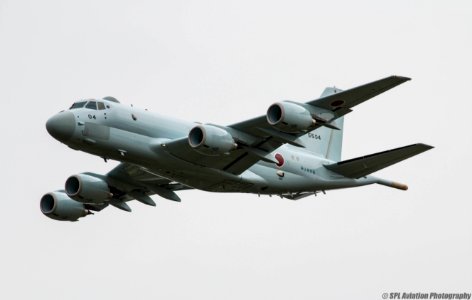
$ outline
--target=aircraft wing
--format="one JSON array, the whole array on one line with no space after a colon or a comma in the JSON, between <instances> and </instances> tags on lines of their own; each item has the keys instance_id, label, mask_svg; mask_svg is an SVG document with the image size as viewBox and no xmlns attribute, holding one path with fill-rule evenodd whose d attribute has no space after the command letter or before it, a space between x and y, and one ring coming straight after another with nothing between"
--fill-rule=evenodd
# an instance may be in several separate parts
<instances>
[{"instance_id":1,"label":"aircraft wing","mask_svg":"<svg viewBox=\"0 0 472 300\"><path fill-rule=\"evenodd\" d=\"M320 108L332 112L335 116L332 120L340 117L352 111L351 108L359 104L393 88L411 79L407 77L397 76L391 76L347 90L343 91L333 88L329 89L332 91L328 96L325 90L321 98L307 102L306 104ZM270 125L267 122L265 115L229 126L258 136L261 128L268 129L272 129Z\"/></svg>"},{"instance_id":2,"label":"aircraft wing","mask_svg":"<svg viewBox=\"0 0 472 300\"><path fill-rule=\"evenodd\" d=\"M233 174L239 174L246 170L259 160L266 160L266 161L275 163L277 161L264 157L272 151L269 149L275 149L281 145L282 143L264 138L256 145L239 148L230 152L226 155L214 156L203 155L191 148L186 137L165 143L165 148L167 152L181 159L203 167L213 168L229 172Z\"/></svg>"},{"instance_id":3,"label":"aircraft wing","mask_svg":"<svg viewBox=\"0 0 472 300\"><path fill-rule=\"evenodd\" d=\"M149 196L156 194L166 199L180 202L180 199L175 192L181 190L192 189L184 184L174 182L155 174L151 171L143 167L127 163L121 163L105 175L105 179L112 188L116 198L109 203L123 210L130 211L130 209L126 202L132 200L137 200L148 205L155 206L154 202Z\"/></svg>"},{"instance_id":4,"label":"aircraft wing","mask_svg":"<svg viewBox=\"0 0 472 300\"><path fill-rule=\"evenodd\" d=\"M411 78L399 76L391 76L386 78L382 79L363 85L344 91L338 92L316 100L310 101L307 104L329 110L335 113L336 119L352 111L351 108L359 104L395 87L407 81L411 80Z\"/></svg>"},{"instance_id":5,"label":"aircraft wing","mask_svg":"<svg viewBox=\"0 0 472 300\"><path fill-rule=\"evenodd\" d=\"M239 174L250 167L255 163L261 160L269 162L275 162L266 156L286 142L295 146L304 147L302 142L298 138L307 133L295 134L284 133L273 128L267 121L265 115L258 117L224 127L225 126L218 126L230 132L238 143L238 149L232 151L227 155L217 156L206 156L195 151L188 145L187 138L183 138L171 141L166 144L167 151L171 154L184 160L206 167L214 168L226 171L235 174ZM398 76L391 76L386 78L344 91L334 88L327 88L319 99L307 102L303 105L311 106L320 111L324 117L329 122L327 125L316 123L311 130L315 130L321 126L325 126L329 127L329 123L353 110L350 110L355 106L396 86L409 80L410 78Z\"/></svg>"}]
</instances>

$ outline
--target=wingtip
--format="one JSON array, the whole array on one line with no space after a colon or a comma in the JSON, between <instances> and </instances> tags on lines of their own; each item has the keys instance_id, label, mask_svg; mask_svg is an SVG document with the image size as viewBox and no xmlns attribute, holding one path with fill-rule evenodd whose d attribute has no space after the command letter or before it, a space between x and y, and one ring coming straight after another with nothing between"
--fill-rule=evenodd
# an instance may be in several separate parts
<instances>
[{"instance_id":1,"label":"wingtip","mask_svg":"<svg viewBox=\"0 0 472 300\"><path fill-rule=\"evenodd\" d=\"M425 150L426 151L434 148L436 147L426 144L422 143L418 143L417 145L422 146Z\"/></svg>"},{"instance_id":2,"label":"wingtip","mask_svg":"<svg viewBox=\"0 0 472 300\"><path fill-rule=\"evenodd\" d=\"M412 78L404 76L396 75L392 75L393 78L397 78L403 81L404 82L411 80Z\"/></svg>"}]
</instances>

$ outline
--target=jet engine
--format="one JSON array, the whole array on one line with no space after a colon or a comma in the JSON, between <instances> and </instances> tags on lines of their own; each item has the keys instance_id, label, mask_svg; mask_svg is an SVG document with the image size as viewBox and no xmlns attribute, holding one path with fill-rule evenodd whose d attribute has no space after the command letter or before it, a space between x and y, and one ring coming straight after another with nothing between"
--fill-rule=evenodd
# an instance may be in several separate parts
<instances>
[{"instance_id":1,"label":"jet engine","mask_svg":"<svg viewBox=\"0 0 472 300\"><path fill-rule=\"evenodd\" d=\"M307 109L302 106L295 103L287 102L279 102L273 104L268 108L266 116L267 120L270 125L283 132L290 133L298 133L303 132L310 129L311 125L312 127L316 121L312 118L311 114Z\"/></svg>"},{"instance_id":2,"label":"jet engine","mask_svg":"<svg viewBox=\"0 0 472 300\"><path fill-rule=\"evenodd\" d=\"M108 185L103 179L86 174L77 174L69 177L66 181L65 186L65 190L68 196L74 200L84 203L90 203L97 204L102 203L110 199L112 195Z\"/></svg>"},{"instance_id":3,"label":"jet engine","mask_svg":"<svg viewBox=\"0 0 472 300\"><path fill-rule=\"evenodd\" d=\"M215 126L209 125L197 125L189 131L188 138L189 145L195 150L200 153L206 155L219 155L227 153L232 150L236 149L237 145L230 133L223 129Z\"/></svg>"},{"instance_id":4,"label":"jet engine","mask_svg":"<svg viewBox=\"0 0 472 300\"><path fill-rule=\"evenodd\" d=\"M40 208L42 213L48 217L55 220L66 221L76 221L80 218L92 213L85 208L84 204L73 200L66 195L65 193L61 192L51 192L46 194L41 198L40 203Z\"/></svg>"}]
</instances>

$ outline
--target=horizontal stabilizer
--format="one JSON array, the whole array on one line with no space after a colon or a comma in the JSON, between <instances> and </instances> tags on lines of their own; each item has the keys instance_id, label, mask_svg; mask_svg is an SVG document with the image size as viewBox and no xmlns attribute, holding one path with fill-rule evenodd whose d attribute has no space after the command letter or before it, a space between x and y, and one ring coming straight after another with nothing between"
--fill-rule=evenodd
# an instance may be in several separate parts
<instances>
[{"instance_id":1,"label":"horizontal stabilizer","mask_svg":"<svg viewBox=\"0 0 472 300\"><path fill-rule=\"evenodd\" d=\"M359 178L365 176L389 166L433 148L432 146L421 144L415 144L406 146L390 150L369 155L340 162L324 166L334 172L349 178Z\"/></svg>"}]
</instances>

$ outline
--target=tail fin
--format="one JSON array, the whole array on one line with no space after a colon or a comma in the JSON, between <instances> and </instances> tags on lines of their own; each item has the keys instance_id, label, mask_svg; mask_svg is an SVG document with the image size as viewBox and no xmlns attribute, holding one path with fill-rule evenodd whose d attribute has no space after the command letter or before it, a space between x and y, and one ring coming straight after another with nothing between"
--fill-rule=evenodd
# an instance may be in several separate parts
<instances>
[{"instance_id":1,"label":"tail fin","mask_svg":"<svg viewBox=\"0 0 472 300\"><path fill-rule=\"evenodd\" d=\"M304 135L300 139L308 150L332 161L340 161L341 159L343 132L344 117L341 117L330 123L340 130L333 129L323 126L320 127ZM323 92L320 97L321 98L343 91L334 87L328 87Z\"/></svg>"}]
</instances>

